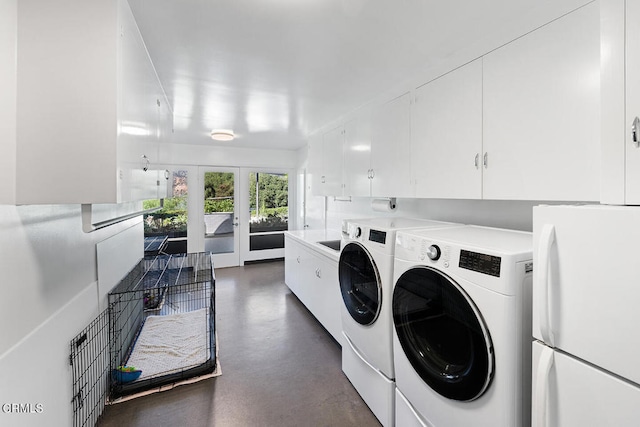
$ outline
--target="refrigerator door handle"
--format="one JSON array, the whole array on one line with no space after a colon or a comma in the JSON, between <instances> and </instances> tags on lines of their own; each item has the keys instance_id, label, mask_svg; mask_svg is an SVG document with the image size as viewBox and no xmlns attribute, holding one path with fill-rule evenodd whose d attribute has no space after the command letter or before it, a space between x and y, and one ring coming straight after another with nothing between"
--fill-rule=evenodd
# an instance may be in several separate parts
<instances>
[{"instance_id":1,"label":"refrigerator door handle","mask_svg":"<svg viewBox=\"0 0 640 427\"><path fill-rule=\"evenodd\" d=\"M540 330L544 342L553 347L554 345L554 339L552 330L551 311L551 303L550 295L552 286L551 281L552 276L551 271L551 249L556 239L554 226L550 224L546 224L542 227L538 250L538 260L540 264L540 268L538 268L537 282L535 286L539 293L539 314Z\"/></svg>"},{"instance_id":2,"label":"refrigerator door handle","mask_svg":"<svg viewBox=\"0 0 640 427\"><path fill-rule=\"evenodd\" d=\"M536 384L534 393L533 416L534 414L533 427L545 427L547 423L548 395L550 371L554 364L554 349L544 345L542 350L536 371Z\"/></svg>"}]
</instances>

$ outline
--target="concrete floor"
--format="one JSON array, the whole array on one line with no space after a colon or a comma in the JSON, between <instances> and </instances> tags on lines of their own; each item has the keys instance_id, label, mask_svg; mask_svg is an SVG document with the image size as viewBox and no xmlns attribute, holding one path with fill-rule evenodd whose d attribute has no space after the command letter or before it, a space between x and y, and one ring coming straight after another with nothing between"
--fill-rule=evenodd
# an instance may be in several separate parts
<instances>
[{"instance_id":1,"label":"concrete floor","mask_svg":"<svg viewBox=\"0 0 640 427\"><path fill-rule=\"evenodd\" d=\"M211 426L276 426L280 427L293 426L380 426L377 420L341 371L341 351L339 346L284 284L284 263L280 261L216 270L216 313L221 376L171 390L106 407L99 424L101 427L160 426L198 427Z\"/></svg>"}]
</instances>

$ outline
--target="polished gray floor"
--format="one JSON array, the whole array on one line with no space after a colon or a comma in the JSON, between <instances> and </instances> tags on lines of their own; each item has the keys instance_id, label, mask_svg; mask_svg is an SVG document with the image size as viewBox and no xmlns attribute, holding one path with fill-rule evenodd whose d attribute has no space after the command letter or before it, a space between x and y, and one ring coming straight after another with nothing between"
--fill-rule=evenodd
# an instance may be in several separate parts
<instances>
[{"instance_id":1,"label":"polished gray floor","mask_svg":"<svg viewBox=\"0 0 640 427\"><path fill-rule=\"evenodd\" d=\"M216 316L222 376L106 407L99 426L155 426L354 426L379 426L378 422L342 372L340 347L289 290L284 283L284 265L282 261L216 270Z\"/></svg>"}]
</instances>

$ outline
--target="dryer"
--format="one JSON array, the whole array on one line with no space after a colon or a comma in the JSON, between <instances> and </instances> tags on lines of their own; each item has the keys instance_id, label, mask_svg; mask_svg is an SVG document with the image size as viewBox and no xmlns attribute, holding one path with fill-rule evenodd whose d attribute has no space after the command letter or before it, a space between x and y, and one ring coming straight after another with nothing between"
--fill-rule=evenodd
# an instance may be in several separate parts
<instances>
[{"instance_id":1,"label":"dryer","mask_svg":"<svg viewBox=\"0 0 640 427\"><path fill-rule=\"evenodd\" d=\"M368 406L384 426L394 425L395 392L392 335L391 300L395 243L395 235L398 230L416 228L439 228L457 226L457 224L436 221L402 218L374 218L369 219L345 220L343 224L343 234L340 257L338 266L340 287L343 301L341 312L344 341L342 352L342 369Z\"/></svg>"},{"instance_id":2,"label":"dryer","mask_svg":"<svg viewBox=\"0 0 640 427\"><path fill-rule=\"evenodd\" d=\"M465 226L450 229L398 232L396 240L393 299L392 303L394 360L397 390L396 425L440 427L466 427L471 425L501 427L525 426L530 423L531 325L532 233L474 226Z\"/></svg>"}]
</instances>

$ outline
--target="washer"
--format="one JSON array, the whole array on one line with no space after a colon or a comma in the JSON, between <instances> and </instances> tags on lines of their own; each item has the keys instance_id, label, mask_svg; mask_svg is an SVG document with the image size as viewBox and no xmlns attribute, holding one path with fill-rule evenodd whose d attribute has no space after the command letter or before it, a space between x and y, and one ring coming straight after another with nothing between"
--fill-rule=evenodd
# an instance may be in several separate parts
<instances>
[{"instance_id":1,"label":"washer","mask_svg":"<svg viewBox=\"0 0 640 427\"><path fill-rule=\"evenodd\" d=\"M420 228L435 228L450 227L459 225L445 222L402 218L374 218L370 219L347 220L343 221L343 235L340 258L338 266L340 287L343 300L341 312L344 341L342 352L342 370L384 427L394 425L395 391L393 357L391 303L395 241L396 231L403 229Z\"/></svg>"},{"instance_id":2,"label":"washer","mask_svg":"<svg viewBox=\"0 0 640 427\"><path fill-rule=\"evenodd\" d=\"M394 361L398 394L396 416L396 424L437 427L466 427L471 425L499 427L525 426L530 424L531 342L532 233L473 226L458 228L401 232L397 233L394 269L394 285L392 306Z\"/></svg>"}]
</instances>

